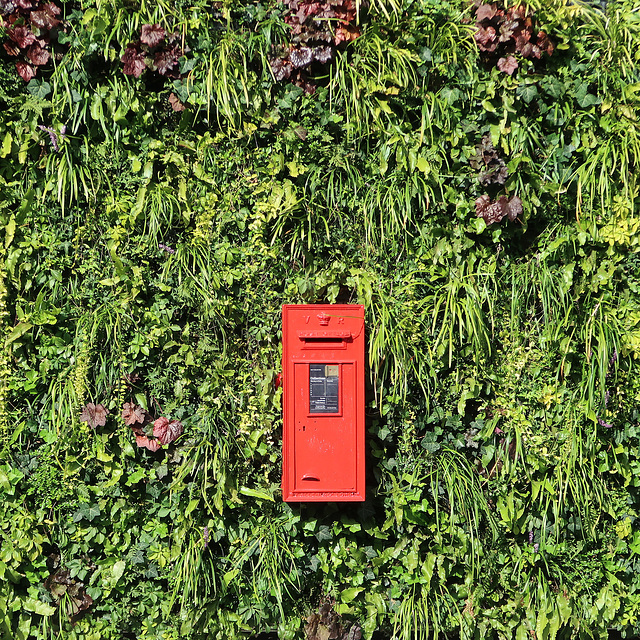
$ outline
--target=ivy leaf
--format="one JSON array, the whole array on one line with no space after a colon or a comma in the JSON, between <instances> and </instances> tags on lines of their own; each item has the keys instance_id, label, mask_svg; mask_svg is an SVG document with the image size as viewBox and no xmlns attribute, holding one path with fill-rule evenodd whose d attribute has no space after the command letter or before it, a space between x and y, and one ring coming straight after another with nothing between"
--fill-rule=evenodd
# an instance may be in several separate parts
<instances>
[{"instance_id":1,"label":"ivy leaf","mask_svg":"<svg viewBox=\"0 0 640 640\"><path fill-rule=\"evenodd\" d=\"M145 435L136 435L136 442L137 446L142 448L146 448L152 452L156 452L162 445L158 440L149 438Z\"/></svg>"},{"instance_id":2,"label":"ivy leaf","mask_svg":"<svg viewBox=\"0 0 640 640\"><path fill-rule=\"evenodd\" d=\"M581 108L586 109L600 102L600 99L596 96L588 91L589 86L587 82L582 83L576 92L575 97L577 102Z\"/></svg>"},{"instance_id":3,"label":"ivy leaf","mask_svg":"<svg viewBox=\"0 0 640 640\"><path fill-rule=\"evenodd\" d=\"M94 429L98 426L105 426L106 422L106 415L108 414L108 410L101 404L96 405L92 403L88 403L82 410L79 421L88 423L89 426Z\"/></svg>"},{"instance_id":4,"label":"ivy leaf","mask_svg":"<svg viewBox=\"0 0 640 640\"><path fill-rule=\"evenodd\" d=\"M177 439L183 432L183 427L182 423L176 420L170 420L165 417L159 417L154 423L153 434L161 444L167 445Z\"/></svg>"},{"instance_id":5,"label":"ivy leaf","mask_svg":"<svg viewBox=\"0 0 640 640\"><path fill-rule=\"evenodd\" d=\"M166 34L165 30L158 24L146 24L142 26L141 37L141 42L151 47L155 47L162 42Z\"/></svg>"},{"instance_id":6,"label":"ivy leaf","mask_svg":"<svg viewBox=\"0 0 640 640\"><path fill-rule=\"evenodd\" d=\"M123 420L127 426L131 426L137 423L143 424L146 416L145 412L143 408L132 403L128 402L123 405L122 416Z\"/></svg>"},{"instance_id":7,"label":"ivy leaf","mask_svg":"<svg viewBox=\"0 0 640 640\"><path fill-rule=\"evenodd\" d=\"M36 79L32 79L27 86L27 89L32 96L43 99L47 97L51 92L51 87L49 83L45 81L41 81ZM54 132L53 136L50 129L48 132L55 149L57 150L57 136ZM47 131L46 126L43 130Z\"/></svg>"},{"instance_id":8,"label":"ivy leaf","mask_svg":"<svg viewBox=\"0 0 640 640\"><path fill-rule=\"evenodd\" d=\"M432 454L437 452L442 446L437 442L429 440L426 436L421 442L421 446L428 452Z\"/></svg>"},{"instance_id":9,"label":"ivy leaf","mask_svg":"<svg viewBox=\"0 0 640 640\"><path fill-rule=\"evenodd\" d=\"M123 72L128 75L131 75L139 79L146 67L144 54L138 50L134 43L126 48L121 60L124 64Z\"/></svg>"},{"instance_id":10,"label":"ivy leaf","mask_svg":"<svg viewBox=\"0 0 640 640\"><path fill-rule=\"evenodd\" d=\"M555 99L561 98L566 92L566 88L565 84L554 76L546 76L543 81L541 85L545 92L550 96Z\"/></svg>"},{"instance_id":11,"label":"ivy leaf","mask_svg":"<svg viewBox=\"0 0 640 640\"><path fill-rule=\"evenodd\" d=\"M521 97L526 103L530 103L538 94L537 88L535 84L526 84L518 87L516 91L517 95Z\"/></svg>"},{"instance_id":12,"label":"ivy leaf","mask_svg":"<svg viewBox=\"0 0 640 640\"><path fill-rule=\"evenodd\" d=\"M78 509L75 513L73 517L73 522L78 522L83 519L91 522L96 517L100 514L100 509L98 505L94 504L82 503Z\"/></svg>"}]
</instances>

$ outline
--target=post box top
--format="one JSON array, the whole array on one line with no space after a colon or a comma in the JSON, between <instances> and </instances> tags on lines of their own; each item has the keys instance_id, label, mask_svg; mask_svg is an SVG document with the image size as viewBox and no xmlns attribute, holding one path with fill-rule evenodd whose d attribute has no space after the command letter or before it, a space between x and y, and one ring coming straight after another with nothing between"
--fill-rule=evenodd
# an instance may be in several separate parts
<instances>
[{"instance_id":1,"label":"post box top","mask_svg":"<svg viewBox=\"0 0 640 640\"><path fill-rule=\"evenodd\" d=\"M358 304L285 304L281 307L284 309L301 310L308 310L315 311L319 313L324 311L325 313L348 311L364 311L364 305Z\"/></svg>"},{"instance_id":2,"label":"post box top","mask_svg":"<svg viewBox=\"0 0 640 640\"><path fill-rule=\"evenodd\" d=\"M283 305L282 312L285 323L285 330L293 330L293 336L301 340L320 339L340 339L347 340L359 338L364 328L364 306L356 304L319 305Z\"/></svg>"}]
</instances>

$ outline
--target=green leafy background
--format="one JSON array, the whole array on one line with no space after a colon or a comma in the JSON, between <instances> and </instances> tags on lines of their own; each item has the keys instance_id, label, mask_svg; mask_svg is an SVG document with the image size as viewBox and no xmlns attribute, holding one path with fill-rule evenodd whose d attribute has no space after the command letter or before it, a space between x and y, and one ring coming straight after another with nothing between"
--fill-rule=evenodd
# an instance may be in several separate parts
<instances>
[{"instance_id":1,"label":"green leafy background","mask_svg":"<svg viewBox=\"0 0 640 640\"><path fill-rule=\"evenodd\" d=\"M270 632L281 638L313 637L304 620L326 603L355 638L425 639L439 633L462 638L604 638L612 628L630 637L640 632L639 425L637 359L640 353L639 165L640 15L631 1L584 4L553 0L526 5L556 48L539 59L515 55L519 68L509 76L476 43L475 7L457 0L376 0L359 6L358 37L337 46L332 60L308 73L316 91L274 77L270 61L290 40L287 5L251 2L85 0L62 3L56 55L26 84L6 51L0 61L0 327L0 486L0 636L20 639L235 638ZM283 504L281 497L280 307L283 303L364 303L367 329L367 501L362 504ZM177 33L184 51L173 78L147 68L139 78L125 75L120 59L146 23ZM180 439L154 453L140 447L120 415L125 401L140 405L153 420L164 415L185 425ZM483 195L520 197L524 212L515 220L487 225L473 203ZM508 169L505 184L483 185L477 165L483 138ZM109 409L105 426L92 427L78 418L89 401Z\"/></svg>"}]
</instances>

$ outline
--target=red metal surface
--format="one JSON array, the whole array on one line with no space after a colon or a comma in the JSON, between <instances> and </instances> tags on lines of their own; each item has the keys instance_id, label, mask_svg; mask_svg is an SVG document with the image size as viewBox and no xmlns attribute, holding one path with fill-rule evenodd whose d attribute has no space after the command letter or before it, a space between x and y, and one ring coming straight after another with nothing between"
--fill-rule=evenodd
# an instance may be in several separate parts
<instances>
[{"instance_id":1,"label":"red metal surface","mask_svg":"<svg viewBox=\"0 0 640 640\"><path fill-rule=\"evenodd\" d=\"M283 322L283 470L282 480L283 499L288 502L327 501L363 501L365 496L364 431L364 307L360 305L284 305L282 310Z\"/></svg>"}]
</instances>

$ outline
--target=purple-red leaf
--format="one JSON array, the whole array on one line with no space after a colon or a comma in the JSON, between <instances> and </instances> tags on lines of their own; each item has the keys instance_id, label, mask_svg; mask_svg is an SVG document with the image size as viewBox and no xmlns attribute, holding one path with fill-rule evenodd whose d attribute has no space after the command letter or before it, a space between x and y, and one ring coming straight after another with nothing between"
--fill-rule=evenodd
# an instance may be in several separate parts
<instances>
[{"instance_id":1,"label":"purple-red leaf","mask_svg":"<svg viewBox=\"0 0 640 640\"><path fill-rule=\"evenodd\" d=\"M515 221L516 218L523 213L523 207L521 199L515 195L506 201L505 207L506 205L508 219L511 221ZM506 195L501 197L506 200Z\"/></svg>"},{"instance_id":2,"label":"purple-red leaf","mask_svg":"<svg viewBox=\"0 0 640 640\"><path fill-rule=\"evenodd\" d=\"M501 42L507 42L516 35L515 34L519 27L519 22L516 20L507 20L501 24L499 29L500 33L499 40Z\"/></svg>"},{"instance_id":3,"label":"purple-red leaf","mask_svg":"<svg viewBox=\"0 0 640 640\"><path fill-rule=\"evenodd\" d=\"M170 420L165 417L159 417L154 423L153 434L161 444L169 444L178 438L183 432L183 427L182 423L176 420Z\"/></svg>"},{"instance_id":4,"label":"purple-red leaf","mask_svg":"<svg viewBox=\"0 0 640 640\"><path fill-rule=\"evenodd\" d=\"M60 24L60 20L54 16L57 15L48 7L54 7L59 14L59 9L54 5L48 4L43 9L31 12L30 17L31 23L42 29L50 30Z\"/></svg>"},{"instance_id":5,"label":"purple-red leaf","mask_svg":"<svg viewBox=\"0 0 640 640\"><path fill-rule=\"evenodd\" d=\"M166 34L165 30L158 24L146 24L142 26L141 42L151 47L157 46L164 38Z\"/></svg>"},{"instance_id":6,"label":"purple-red leaf","mask_svg":"<svg viewBox=\"0 0 640 640\"><path fill-rule=\"evenodd\" d=\"M132 426L138 423L142 424L145 420L145 412L143 408L132 403L128 402L123 405L122 414L122 418L126 425Z\"/></svg>"},{"instance_id":7,"label":"purple-red leaf","mask_svg":"<svg viewBox=\"0 0 640 640\"><path fill-rule=\"evenodd\" d=\"M4 42L3 45L4 48L9 55L14 57L20 55L21 52L18 46L14 43L8 42Z\"/></svg>"},{"instance_id":8,"label":"purple-red leaf","mask_svg":"<svg viewBox=\"0 0 640 640\"><path fill-rule=\"evenodd\" d=\"M86 422L90 427L95 429L98 426L106 426L106 417L109 411L101 404L87 403L83 408L80 417L80 422Z\"/></svg>"},{"instance_id":9,"label":"purple-red leaf","mask_svg":"<svg viewBox=\"0 0 640 640\"><path fill-rule=\"evenodd\" d=\"M156 452L162 445L158 440L149 438L145 435L136 435L136 442L137 446L142 448L146 448L152 452Z\"/></svg>"},{"instance_id":10,"label":"purple-red leaf","mask_svg":"<svg viewBox=\"0 0 640 640\"><path fill-rule=\"evenodd\" d=\"M48 62L50 58L50 54L48 50L40 47L39 44L34 44L29 47L26 53L27 58L36 66L40 66L44 65Z\"/></svg>"},{"instance_id":11,"label":"purple-red leaf","mask_svg":"<svg viewBox=\"0 0 640 640\"><path fill-rule=\"evenodd\" d=\"M36 74L34 67L27 63L22 61L16 62L16 67L19 75L25 82L29 82Z\"/></svg>"},{"instance_id":12,"label":"purple-red leaf","mask_svg":"<svg viewBox=\"0 0 640 640\"><path fill-rule=\"evenodd\" d=\"M489 166L486 170L481 173L479 177L479 182L484 185L495 184L499 184L504 185L508 176L508 171L504 161L501 161Z\"/></svg>"},{"instance_id":13,"label":"purple-red leaf","mask_svg":"<svg viewBox=\"0 0 640 640\"><path fill-rule=\"evenodd\" d=\"M333 53L331 46L319 46L312 49L313 58L319 62L324 64L331 60Z\"/></svg>"},{"instance_id":14,"label":"purple-red leaf","mask_svg":"<svg viewBox=\"0 0 640 640\"><path fill-rule=\"evenodd\" d=\"M290 77L293 69L291 63L287 60L280 58L272 58L269 62L274 75L275 81L281 81Z\"/></svg>"},{"instance_id":15,"label":"purple-red leaf","mask_svg":"<svg viewBox=\"0 0 640 640\"><path fill-rule=\"evenodd\" d=\"M139 78L146 68L144 54L135 47L131 45L126 48L121 60L124 64L124 73Z\"/></svg>"},{"instance_id":16,"label":"purple-red leaf","mask_svg":"<svg viewBox=\"0 0 640 640\"><path fill-rule=\"evenodd\" d=\"M36 40L35 34L34 34L27 28L23 26L18 26L7 31L7 35L21 48L25 48L34 43Z\"/></svg>"},{"instance_id":17,"label":"purple-red leaf","mask_svg":"<svg viewBox=\"0 0 640 640\"><path fill-rule=\"evenodd\" d=\"M477 8L476 13L476 19L478 23L486 19L492 19L496 15L497 7L491 4L482 4Z\"/></svg>"},{"instance_id":18,"label":"purple-red leaf","mask_svg":"<svg viewBox=\"0 0 640 640\"><path fill-rule=\"evenodd\" d=\"M498 44L492 44L496 39L496 31L494 27L490 26L488 27L479 27L477 31L474 35L474 37L481 51L485 51L494 50Z\"/></svg>"},{"instance_id":19,"label":"purple-red leaf","mask_svg":"<svg viewBox=\"0 0 640 640\"><path fill-rule=\"evenodd\" d=\"M480 51L490 54L494 54L502 60L501 70L511 75L516 69L515 62L508 59L514 51L527 58L541 58L543 53L550 55L554 52L554 44L543 30L538 32L537 40L534 36L534 14L527 9L525 5L511 7L505 10L499 9L496 4L488 3L480 4L481 0L476 0L476 26L477 30L474 36Z\"/></svg>"},{"instance_id":20,"label":"purple-red leaf","mask_svg":"<svg viewBox=\"0 0 640 640\"><path fill-rule=\"evenodd\" d=\"M514 71L518 68L518 63L516 59L512 56L508 56L507 58L500 58L498 61L497 66L499 70L508 74L512 75Z\"/></svg>"},{"instance_id":21,"label":"purple-red leaf","mask_svg":"<svg viewBox=\"0 0 640 640\"><path fill-rule=\"evenodd\" d=\"M309 47L300 47L292 49L289 55L289 59L291 63L294 68L301 68L306 66L310 64L313 60L312 51Z\"/></svg>"},{"instance_id":22,"label":"purple-red leaf","mask_svg":"<svg viewBox=\"0 0 640 640\"><path fill-rule=\"evenodd\" d=\"M488 226L494 223L499 222L506 217L513 222L523 211L522 200L517 196L508 197L504 195L499 197L496 202L492 202L489 196L485 194L479 197L475 202L477 216L483 218Z\"/></svg>"},{"instance_id":23,"label":"purple-red leaf","mask_svg":"<svg viewBox=\"0 0 640 640\"><path fill-rule=\"evenodd\" d=\"M515 33L516 51L521 52L525 46L530 40L532 34L528 31L525 30Z\"/></svg>"},{"instance_id":24,"label":"purple-red leaf","mask_svg":"<svg viewBox=\"0 0 640 640\"><path fill-rule=\"evenodd\" d=\"M164 48L156 52L154 58L154 64L156 68L161 75L167 75L171 69L177 65L181 53L178 47L173 47L169 48Z\"/></svg>"},{"instance_id":25,"label":"purple-red leaf","mask_svg":"<svg viewBox=\"0 0 640 640\"><path fill-rule=\"evenodd\" d=\"M56 5L52 3L48 3L43 6L43 9L53 16L59 15L61 13L61 9Z\"/></svg>"}]
</instances>

